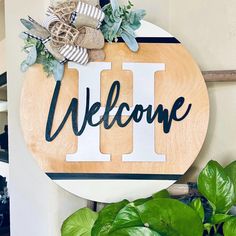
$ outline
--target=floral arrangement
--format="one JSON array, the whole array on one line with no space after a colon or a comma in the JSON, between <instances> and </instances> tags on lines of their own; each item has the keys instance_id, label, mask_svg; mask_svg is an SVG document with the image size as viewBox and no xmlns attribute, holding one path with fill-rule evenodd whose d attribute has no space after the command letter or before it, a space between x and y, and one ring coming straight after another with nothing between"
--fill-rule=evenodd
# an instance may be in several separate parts
<instances>
[{"instance_id":1,"label":"floral arrangement","mask_svg":"<svg viewBox=\"0 0 236 236\"><path fill-rule=\"evenodd\" d=\"M21 70L24 72L35 63L42 64L44 70L48 76L54 75L55 81L62 80L64 73L64 66L66 62L71 61L84 65L92 61L100 61L105 59L105 55L104 51L105 39L109 42L117 42L120 36L132 52L137 52L139 48L138 44L136 40L135 32L141 25L141 21L145 15L145 10L138 10L132 11L133 4L129 1L127 6L120 6L117 0L112 0L102 8L100 7L99 0L65 0L61 1L56 1L48 8L44 22L40 24L30 17L27 19L21 19L21 22L27 30L20 35L24 42L23 51L27 53L27 58L21 63Z\"/></svg>"},{"instance_id":2,"label":"floral arrangement","mask_svg":"<svg viewBox=\"0 0 236 236\"><path fill-rule=\"evenodd\" d=\"M141 10L131 11L131 10L134 5L129 1L127 6L122 6L124 7L119 6L117 0L111 0L111 4L106 5L102 8L105 14L104 24L103 22L101 29L105 38L108 42L118 41L118 38L121 37L126 43L130 49L130 50L135 52L138 51L139 46L135 38L136 38L135 34L135 30L139 29L141 25L141 21L145 15L146 14L145 10Z\"/></svg>"}]
</instances>

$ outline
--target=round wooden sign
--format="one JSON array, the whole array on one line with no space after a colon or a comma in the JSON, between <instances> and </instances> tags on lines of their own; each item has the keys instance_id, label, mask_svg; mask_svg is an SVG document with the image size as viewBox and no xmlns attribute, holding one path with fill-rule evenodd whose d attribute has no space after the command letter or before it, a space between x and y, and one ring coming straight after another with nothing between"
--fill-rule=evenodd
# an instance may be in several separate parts
<instances>
[{"instance_id":1,"label":"round wooden sign","mask_svg":"<svg viewBox=\"0 0 236 236\"><path fill-rule=\"evenodd\" d=\"M32 66L26 74L21 99L21 121L26 144L42 169L48 176L65 189L81 197L102 202L109 202L129 198L145 197L172 184L186 172L196 158L203 144L207 131L209 116L209 102L207 90L202 74L191 56L177 39L158 27L144 21L142 27L137 33L140 50L136 53L131 52L123 42L106 44L105 49L106 57L105 61L89 63L86 67L69 62L62 82L57 82L52 78L47 78L39 65Z\"/></svg>"}]
</instances>

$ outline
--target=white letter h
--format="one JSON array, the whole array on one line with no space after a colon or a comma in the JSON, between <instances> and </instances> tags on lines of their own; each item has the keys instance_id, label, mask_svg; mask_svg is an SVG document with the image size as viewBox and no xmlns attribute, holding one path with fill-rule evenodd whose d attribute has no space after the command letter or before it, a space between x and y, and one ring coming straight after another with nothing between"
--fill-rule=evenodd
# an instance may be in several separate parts
<instances>
[{"instance_id":1,"label":"white letter h","mask_svg":"<svg viewBox=\"0 0 236 236\"><path fill-rule=\"evenodd\" d=\"M150 104L154 106L154 76L156 71L165 71L165 65L160 63L123 63L123 70L129 70L133 72L133 103L142 105L147 108ZM103 70L111 70L111 63L103 62L94 62L87 65L86 67L75 63L69 63L69 68L77 69L79 73L79 96L78 127L81 127L83 122L86 104L86 88L90 88L90 98L91 104L100 101L101 94L100 93L100 75ZM155 130L154 123L151 125L147 123L146 119L143 119L138 123L133 122L133 152L130 154L123 155L122 162L165 162L165 155L157 154L155 151ZM87 126L83 134L78 137L78 148L76 154L68 154L66 157L66 161L71 162L108 162L112 160L109 154L102 154L100 150L100 127L95 127ZM101 108L93 117L94 123L99 121L100 118L104 113L105 108ZM134 107L128 112L124 112L123 115L130 115ZM110 115L115 115L118 109L113 109Z\"/></svg>"}]
</instances>

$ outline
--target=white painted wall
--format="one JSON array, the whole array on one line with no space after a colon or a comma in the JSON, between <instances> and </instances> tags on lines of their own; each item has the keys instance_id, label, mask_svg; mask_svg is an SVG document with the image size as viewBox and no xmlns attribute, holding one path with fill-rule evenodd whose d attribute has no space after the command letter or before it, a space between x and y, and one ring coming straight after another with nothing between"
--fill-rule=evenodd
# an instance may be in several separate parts
<instances>
[{"instance_id":1,"label":"white painted wall","mask_svg":"<svg viewBox=\"0 0 236 236\"><path fill-rule=\"evenodd\" d=\"M21 89L23 81L23 76L19 69L19 66L23 56L21 49L21 41L18 36L23 28L20 25L19 18L30 15L37 19L43 18L44 1L20 0L6 0L6 25L7 45L8 49L7 54L8 58L7 62L8 80L9 121L10 145L10 160L11 164L10 169L11 220L11 236L56 236L60 235L60 228L64 219L77 209L85 206L86 202L64 191L51 182L39 168L37 164L27 150L23 138L20 126L19 113L19 104Z\"/></svg>"},{"instance_id":2,"label":"white painted wall","mask_svg":"<svg viewBox=\"0 0 236 236\"><path fill-rule=\"evenodd\" d=\"M0 0L0 20L1 24L0 31L0 41L4 39L5 37L5 17L4 4L5 0Z\"/></svg>"},{"instance_id":3,"label":"white painted wall","mask_svg":"<svg viewBox=\"0 0 236 236\"><path fill-rule=\"evenodd\" d=\"M12 236L59 236L59 228L64 218L78 208L86 205L84 201L69 194L54 185L39 169L36 163L28 152L23 139L19 119L19 103L20 93L23 81L19 66L22 59L21 43L18 37L21 30L19 19L29 14L38 19L42 18L43 10L46 6L47 0L42 1L18 0L7 0L6 5L7 30L8 62L9 115L10 133L10 152L11 166L10 170L11 186L11 200ZM203 70L218 69L236 69L236 0L225 1L217 0L177 0L148 0L144 1L133 0L136 6L147 9L148 15L146 19L165 28L180 39L192 53ZM235 160L236 154L236 124L236 83L213 83L208 85L209 89L211 106L211 120L207 139L203 149L196 162L186 176L184 181L193 180L202 166L210 159L216 159L223 163Z\"/></svg>"},{"instance_id":4,"label":"white painted wall","mask_svg":"<svg viewBox=\"0 0 236 236\"><path fill-rule=\"evenodd\" d=\"M5 47L5 39L4 39L0 41L0 53L1 51L0 56L0 75L6 72L6 62Z\"/></svg>"}]
</instances>

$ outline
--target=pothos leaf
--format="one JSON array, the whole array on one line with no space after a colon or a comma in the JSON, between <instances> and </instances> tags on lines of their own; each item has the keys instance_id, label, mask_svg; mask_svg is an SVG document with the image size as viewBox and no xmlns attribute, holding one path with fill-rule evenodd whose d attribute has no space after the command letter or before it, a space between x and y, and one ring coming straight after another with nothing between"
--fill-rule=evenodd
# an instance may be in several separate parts
<instances>
[{"instance_id":1,"label":"pothos leaf","mask_svg":"<svg viewBox=\"0 0 236 236\"><path fill-rule=\"evenodd\" d=\"M223 228L224 236L232 236L236 235L236 217L235 217L231 219L224 224Z\"/></svg>"},{"instance_id":2,"label":"pothos leaf","mask_svg":"<svg viewBox=\"0 0 236 236\"><path fill-rule=\"evenodd\" d=\"M94 212L91 210L87 208L83 208L76 212L64 221L64 222L61 229L61 235L64 236L90 236L91 234L91 230L98 216L98 213Z\"/></svg>"},{"instance_id":3,"label":"pothos leaf","mask_svg":"<svg viewBox=\"0 0 236 236\"><path fill-rule=\"evenodd\" d=\"M225 213L229 211L235 201L236 198L233 184L231 180L221 165L215 161L210 161L200 174L198 180L198 188L200 193L206 198L207 198L216 213Z\"/></svg>"},{"instance_id":4,"label":"pothos leaf","mask_svg":"<svg viewBox=\"0 0 236 236\"><path fill-rule=\"evenodd\" d=\"M194 200L190 203L190 207L195 210L198 214L202 221L203 222L205 217L204 210L202 203L200 198L198 198Z\"/></svg>"}]
</instances>

